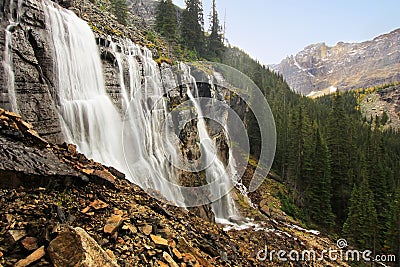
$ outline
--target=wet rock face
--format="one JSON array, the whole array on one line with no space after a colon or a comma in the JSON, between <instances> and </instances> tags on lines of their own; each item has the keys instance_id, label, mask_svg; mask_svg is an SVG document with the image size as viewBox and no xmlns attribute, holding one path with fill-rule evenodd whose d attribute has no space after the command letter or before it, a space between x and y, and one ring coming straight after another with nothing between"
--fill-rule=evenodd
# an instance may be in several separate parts
<instances>
[{"instance_id":1,"label":"wet rock face","mask_svg":"<svg viewBox=\"0 0 400 267\"><path fill-rule=\"evenodd\" d=\"M100 164L87 159L84 155L76 152L76 146L71 144L53 145L49 143L44 139L34 130L32 125L24 121L21 116L11 112L6 111L0 108L0 187L11 188L15 188L22 186L27 188L42 187L62 189L70 186L73 184L83 184L90 180L100 184L112 184L115 180L115 176L121 176L115 169L106 169Z\"/></svg>"},{"instance_id":2,"label":"wet rock face","mask_svg":"<svg viewBox=\"0 0 400 267\"><path fill-rule=\"evenodd\" d=\"M58 157L51 151L44 148L48 145L45 140L38 136L36 132L32 129L32 126L25 122L17 115L0 109L0 143L1 147L0 160L0 185L3 187L17 187L21 186L30 187L35 186L64 187L72 183L74 179L81 180L81 175L73 169L59 161Z\"/></svg>"},{"instance_id":3,"label":"wet rock face","mask_svg":"<svg viewBox=\"0 0 400 267\"><path fill-rule=\"evenodd\" d=\"M55 76L53 72L54 67L53 63L51 46L47 38L47 34L45 24L45 15L41 3L34 0L28 0L23 2L20 12L20 23L16 26L10 29L11 35L10 51L11 55L14 73L16 97L20 113L23 114L25 120L33 124L37 131L48 140L54 142L61 142L63 139L54 100L56 97L54 83ZM0 106L5 108L10 109L7 80L3 66L0 70L0 91L1 99ZM9 23L8 18L10 14L2 12L1 16L0 47L0 59L4 63L5 37L5 30ZM4 10L8 10L11 2L6 0L4 4Z\"/></svg>"}]
</instances>

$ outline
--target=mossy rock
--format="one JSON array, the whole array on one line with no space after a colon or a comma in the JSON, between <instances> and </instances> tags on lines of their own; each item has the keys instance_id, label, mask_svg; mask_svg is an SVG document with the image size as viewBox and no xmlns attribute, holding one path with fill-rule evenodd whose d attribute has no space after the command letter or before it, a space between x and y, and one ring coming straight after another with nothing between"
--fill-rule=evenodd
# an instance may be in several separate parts
<instances>
[{"instance_id":1,"label":"mossy rock","mask_svg":"<svg viewBox=\"0 0 400 267\"><path fill-rule=\"evenodd\" d=\"M162 57L163 56L159 57L159 58L155 60L159 66L160 65L163 63L166 63L170 65L173 65L174 63L172 59L166 57Z\"/></svg>"}]
</instances>

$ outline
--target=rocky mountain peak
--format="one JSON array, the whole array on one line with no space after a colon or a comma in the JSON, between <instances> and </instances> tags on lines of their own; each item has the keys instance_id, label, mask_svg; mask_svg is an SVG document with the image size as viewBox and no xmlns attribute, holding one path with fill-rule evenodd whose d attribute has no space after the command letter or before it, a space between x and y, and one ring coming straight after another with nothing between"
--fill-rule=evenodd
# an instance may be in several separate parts
<instances>
[{"instance_id":1,"label":"rocky mountain peak","mask_svg":"<svg viewBox=\"0 0 400 267\"><path fill-rule=\"evenodd\" d=\"M338 88L343 91L361 87L368 87L380 84L393 82L400 79L400 28L388 33L376 37L372 40L359 43L351 43L339 42L335 45L331 47L323 43L311 44L295 55L287 57L279 64L271 66L275 70L282 74L288 83L294 91L307 95L313 92L317 92L334 88Z\"/></svg>"}]
</instances>

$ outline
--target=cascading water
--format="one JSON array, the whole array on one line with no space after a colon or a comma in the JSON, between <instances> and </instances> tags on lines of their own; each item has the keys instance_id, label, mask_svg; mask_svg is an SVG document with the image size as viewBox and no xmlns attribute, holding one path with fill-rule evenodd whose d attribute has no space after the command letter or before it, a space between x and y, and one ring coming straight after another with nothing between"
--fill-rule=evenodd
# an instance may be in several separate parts
<instances>
[{"instance_id":1,"label":"cascading water","mask_svg":"<svg viewBox=\"0 0 400 267\"><path fill-rule=\"evenodd\" d=\"M73 12L61 8L52 2L44 1L48 29L54 46L55 66L58 93L56 102L63 131L68 142L76 144L79 150L95 160L114 167L124 172L130 180L144 188L150 188L160 192L168 200L185 207L185 199L177 186L177 171L171 162L176 162L178 155L178 138L164 138L173 135L167 126L173 124L169 115L159 68L148 49L137 46L129 40L121 40L116 44L110 40L110 47L113 51L119 72L120 88L120 107L115 106L105 88L99 52L92 32L87 23L78 18ZM201 108L188 89L188 95L196 110L198 118L197 124L202 155L207 160L213 159L206 170L207 182L216 184L210 190L211 195L226 195L211 204L217 222L225 223L229 218L234 217L237 213L234 203L227 191L232 182L229 176L233 175L233 165L229 164L226 172L222 162L215 157L216 147L213 141L209 137ZM190 68L186 66L188 78L197 92L196 83L190 73ZM163 84L177 84L171 77ZM124 74L129 73L129 80Z\"/></svg>"},{"instance_id":2,"label":"cascading water","mask_svg":"<svg viewBox=\"0 0 400 267\"><path fill-rule=\"evenodd\" d=\"M152 58L151 52L145 48L141 48L133 43L129 40L121 40L121 52L119 52L116 45L112 42L110 46L113 48L120 74L121 93L124 107L128 107L125 113L123 133L125 156L128 170L133 178L133 181L144 188L151 188L160 191L165 198L180 205L184 205L184 199L179 189L169 185L169 183L178 184L176 170L172 167L170 162L164 155L177 155L177 147L172 140L164 138L161 130L168 120L166 102L163 98L164 93L158 66ZM123 61L127 62L129 77L129 87L124 86L127 82L122 74L124 71L124 66ZM140 67L138 61L142 62Z\"/></svg>"},{"instance_id":3,"label":"cascading water","mask_svg":"<svg viewBox=\"0 0 400 267\"><path fill-rule=\"evenodd\" d=\"M2 63L3 65L6 81L7 79L8 96L10 108L13 112L19 113L16 95L15 90L15 82L13 68L13 61L11 47L12 49L12 32L18 25L20 21L20 16L22 4L22 0L16 0L18 1L11 0L9 4L9 24L5 30L5 42L4 59Z\"/></svg>"},{"instance_id":4,"label":"cascading water","mask_svg":"<svg viewBox=\"0 0 400 267\"><path fill-rule=\"evenodd\" d=\"M131 106L128 110L124 119L112 102L105 89L100 58L93 33L87 24L70 11L60 8L51 2L46 2L46 10L56 61L56 65L58 97L58 107L63 130L68 142L77 144L79 150L95 160L112 166L124 172L134 182L145 188L152 188L159 191L167 199L178 203L183 201L178 192L173 192L160 181L165 177L177 177L169 173L170 168L158 148L162 142L158 127L162 120L162 114L165 110L150 112L149 99L162 95L160 91L161 86L156 82L161 80L156 72L157 67L146 49L143 53L134 45L123 47L123 51L129 54L120 53L115 50L116 59L120 70L122 104L124 108ZM129 69L131 79L129 90L124 86L122 57L128 57ZM144 86L140 86L140 74L138 64L132 60L135 56L139 57L143 65L145 76Z\"/></svg>"},{"instance_id":5,"label":"cascading water","mask_svg":"<svg viewBox=\"0 0 400 267\"><path fill-rule=\"evenodd\" d=\"M56 68L58 96L57 105L64 134L68 142L76 144L79 150L98 161L125 170L123 164L124 160L122 156L121 133L113 129L122 129L122 122L118 112L104 89L103 77L100 58L93 34L87 23L80 19L71 11L61 8L50 1L45 1L45 8L51 40L54 46L54 53L56 61Z\"/></svg>"},{"instance_id":6,"label":"cascading water","mask_svg":"<svg viewBox=\"0 0 400 267\"><path fill-rule=\"evenodd\" d=\"M197 122L198 136L200 140L201 155L203 163L203 166L207 166L205 170L207 182L211 183L215 182L215 186L211 187L211 195L223 197L211 203L211 205L215 218L216 222L223 223L229 223L230 219L237 217L237 211L234 202L231 198L230 194L228 193L232 187L232 181L231 176L235 175L234 166L234 160L231 154L227 168L225 168L224 164L220 161L216 155L217 148L214 142L209 136L206 125L201 106L193 95L190 89L188 89L187 94L197 113ZM189 83L193 88L197 97L199 97L196 79L190 74L190 67L181 64L180 67L186 77L185 81L189 80ZM212 83L210 80L209 82L210 86Z\"/></svg>"}]
</instances>

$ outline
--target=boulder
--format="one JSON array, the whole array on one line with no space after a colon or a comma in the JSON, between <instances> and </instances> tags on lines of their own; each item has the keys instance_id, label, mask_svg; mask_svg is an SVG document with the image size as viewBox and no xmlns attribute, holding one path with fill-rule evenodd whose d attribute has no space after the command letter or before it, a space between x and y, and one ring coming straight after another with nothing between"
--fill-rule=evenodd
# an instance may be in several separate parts
<instances>
[{"instance_id":1,"label":"boulder","mask_svg":"<svg viewBox=\"0 0 400 267\"><path fill-rule=\"evenodd\" d=\"M168 247L168 240L165 239L159 236L154 235L150 235L151 240L155 243L156 246L167 247Z\"/></svg>"},{"instance_id":2,"label":"boulder","mask_svg":"<svg viewBox=\"0 0 400 267\"><path fill-rule=\"evenodd\" d=\"M115 233L121 225L123 221L122 215L118 214L119 215L112 215L107 221L105 226L104 227L104 232L111 235Z\"/></svg>"},{"instance_id":3,"label":"boulder","mask_svg":"<svg viewBox=\"0 0 400 267\"><path fill-rule=\"evenodd\" d=\"M112 267L119 266L115 260L111 258L89 234L81 228L77 227L75 228L69 228L60 233L55 239L51 241L48 248L48 252L52 262L55 267L80 266L83 267L95 267L99 266L108 267Z\"/></svg>"}]
</instances>

